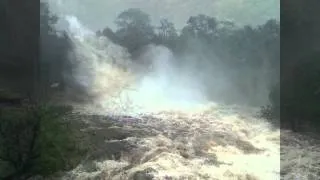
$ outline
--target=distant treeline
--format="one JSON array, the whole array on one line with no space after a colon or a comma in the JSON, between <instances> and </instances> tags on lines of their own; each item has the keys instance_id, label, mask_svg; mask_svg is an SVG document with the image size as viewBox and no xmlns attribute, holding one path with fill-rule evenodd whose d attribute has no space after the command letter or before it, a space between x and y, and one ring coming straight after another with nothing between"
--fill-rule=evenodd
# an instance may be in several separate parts
<instances>
[{"instance_id":1,"label":"distant treeline","mask_svg":"<svg viewBox=\"0 0 320 180\"><path fill-rule=\"evenodd\" d=\"M264 84L263 88L267 88L270 104L262 108L262 114L276 124L296 131L306 131L319 129L320 121L320 38L318 34L320 30L320 12L308 7L318 6L317 1L300 2L296 1L283 1L281 12L281 27L279 21L272 19L256 27L248 26L239 27L234 22L223 21L202 14L190 17L181 31L176 30L174 24L167 19L162 19L159 26L152 26L148 15L138 9L129 9L119 14L115 22L118 28L114 31L107 27L96 34L106 36L114 42L127 48L134 58L139 53L139 49L150 43L164 45L171 49L177 55L190 54L196 54L199 64L203 58L211 61L228 71L234 76L229 79L236 85L238 91L242 91L243 97L257 99L253 91L262 91L257 86ZM281 49L280 46L280 28L281 30ZM260 83L264 80L269 82Z\"/></svg>"},{"instance_id":2,"label":"distant treeline","mask_svg":"<svg viewBox=\"0 0 320 180\"><path fill-rule=\"evenodd\" d=\"M230 98L225 100L228 103L246 103L252 105L260 105L264 98L267 97L267 89L271 89L279 80L280 46L280 26L278 21L272 19L256 27L250 26L238 26L234 23L229 21L222 21L216 18L200 14L189 18L182 30L177 30L174 24L167 19L162 19L157 27L152 25L149 15L138 9L128 9L118 15L115 21L118 28L114 31L109 27L97 32L97 35L107 37L115 43L127 48L133 59L139 61L139 56L146 45L151 44L162 45L167 47L178 57L187 57L185 58L177 58L180 62L175 63L179 65L184 66L189 63L187 59L193 59L193 64L196 64L193 70L201 72L205 72L207 81L204 84L208 84L207 91L210 97L210 91L216 88L217 84L210 81L210 76L216 76L217 71L223 71L226 81L230 81L234 90L228 90L229 94L221 95Z\"/></svg>"},{"instance_id":3,"label":"distant treeline","mask_svg":"<svg viewBox=\"0 0 320 180\"><path fill-rule=\"evenodd\" d=\"M115 43L127 48L133 60L137 60L144 46L151 43L165 46L172 50L175 55L181 56L193 54L202 68L207 63L217 64L224 70L228 71L230 81L243 97L242 102L251 98L250 103L254 105L261 94L256 92L267 91L271 104L267 109L271 118L281 118L282 124L298 130L301 125L310 124L317 124L320 110L319 101L320 77L319 72L320 64L317 60L320 56L316 47L317 41L313 40L320 29L313 24L316 12L307 12L314 13L310 17L302 13L298 17L295 10L303 7L289 2L281 19L281 59L280 57L280 23L276 20L270 20L258 26L238 26L234 22L224 21L202 14L190 17L183 28L178 31L169 19L162 19L159 26L153 26L148 15L138 9L129 9L119 14L115 21L118 28L114 31L107 27L96 34L100 36L106 36ZM22 28L16 28L12 24L13 20L8 15L8 8L2 3L0 9L0 19L1 29L0 35L1 57L0 62L1 74L0 82L1 88L23 89L25 84L38 84L37 88L47 89L51 83L59 82L63 85L65 72L70 72L71 67L68 61L68 51L73 47L66 35L58 36L52 26L58 19L49 12L46 4L41 3L40 30L41 44L39 61L35 62L33 56L19 43L8 46L13 40L7 37L14 37L13 33L18 35L32 33L28 28L27 24L23 25L25 20L16 18L13 22L20 22ZM32 77L27 80L28 74ZM17 31L11 31L13 27Z\"/></svg>"}]
</instances>

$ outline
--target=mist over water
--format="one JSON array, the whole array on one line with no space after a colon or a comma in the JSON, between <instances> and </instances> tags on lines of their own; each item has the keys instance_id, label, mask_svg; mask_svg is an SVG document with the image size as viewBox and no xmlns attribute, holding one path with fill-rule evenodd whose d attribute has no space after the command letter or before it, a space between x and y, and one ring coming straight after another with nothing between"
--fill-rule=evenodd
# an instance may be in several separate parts
<instances>
[{"instance_id":1,"label":"mist over water","mask_svg":"<svg viewBox=\"0 0 320 180\"><path fill-rule=\"evenodd\" d=\"M203 70L195 67L198 61L190 55L185 57L176 57L167 47L152 45L148 45L138 58L146 64L138 63L131 59L127 50L104 37L98 37L75 16L71 14L60 14L63 23L73 44L73 50L69 56L74 68L71 79L82 86L93 99L84 108L91 113L122 115L130 115L138 118L131 124L126 124L130 129L138 128L158 134L139 138L131 137L124 140L137 146L134 152L124 155L120 161L107 160L95 163L98 170L108 172L105 179L131 179L136 172L150 168L156 171L153 175L157 179L165 179L169 177L176 179L201 179L205 178L210 179L216 178L223 179L246 178L266 180L279 179L280 165L280 131L272 129L269 123L254 116L255 109L238 106L223 106L209 100L206 86L209 81L215 88L215 97L230 96L226 91L230 86L232 90L232 83L228 83L228 78L224 78L224 69L219 66L206 66L203 60L201 67L207 67ZM95 175L85 170L83 164L70 172L72 179L85 179ZM127 167L127 165L133 165L124 172L116 173L117 169ZM185 60L185 64L180 67L174 63L181 60ZM211 162L216 160L223 163L218 166ZM139 164L131 159L139 158ZM257 168L263 161L265 166ZM215 72L208 75L209 70Z\"/></svg>"},{"instance_id":2,"label":"mist over water","mask_svg":"<svg viewBox=\"0 0 320 180\"><path fill-rule=\"evenodd\" d=\"M146 53L141 57L145 58L149 58L151 61L151 67L149 72L142 77L138 85L137 95L140 96L135 100L145 103L145 107L151 106L156 103L158 107L166 108L170 109L185 106L189 106L192 104L198 104L206 102L206 97L202 91L202 87L200 83L194 78L186 74L182 71L175 68L172 62L176 60L172 53L168 48L161 46L156 46L150 45L147 49Z\"/></svg>"},{"instance_id":3,"label":"mist over water","mask_svg":"<svg viewBox=\"0 0 320 180\"><path fill-rule=\"evenodd\" d=\"M149 111L188 107L192 105L202 104L207 101L201 86L198 80L185 72L176 69L172 63L175 58L170 50L163 46L149 45L139 58L150 62L150 66L143 66L140 64L136 64L130 59L127 51L123 48L114 44L105 37L98 37L88 28L83 26L76 16L68 15L61 18L63 22L68 25L67 31L73 43L74 49L71 53L70 60L74 66L74 70L72 79L88 91L91 96L95 98L95 104L99 104L100 108L105 109L105 111L124 111L121 113L135 113L145 111ZM138 71L132 67L142 66Z\"/></svg>"},{"instance_id":4,"label":"mist over water","mask_svg":"<svg viewBox=\"0 0 320 180\"><path fill-rule=\"evenodd\" d=\"M127 72L120 72L127 75L112 75L113 79L117 76L117 78L128 76L120 83L129 87L136 92L128 91L120 94L128 99L128 93L131 94L129 99L139 99L146 107L146 101L152 99L158 102L159 106L164 106L164 101L168 102L168 106L174 105L174 101L185 102L197 102L202 103L208 101L213 101L221 103L257 106L267 105L269 102L268 96L270 88L274 85L274 81L277 77L270 78L270 74L264 73L268 71L268 65L254 69L250 68L244 69L233 69L222 65L218 62L224 61L224 59L218 59L212 60L215 56L202 42L189 42L191 51L179 57L174 57L171 51L165 47L160 46L150 45L139 55L138 61L147 61L152 64L152 67L134 63L129 54L124 48L114 44L108 39L94 36L95 32L89 28L84 26L76 16L70 12L83 11L89 13L92 9L87 9L79 2L77 6L73 6L75 1L64 1L48 1L62 19L58 26L63 29L69 29L70 33L76 38L75 42L77 49L84 48L77 52L82 59L81 65L76 69L77 79L83 87L89 87L89 83L96 82L95 86L106 85L107 79L101 80L91 81L93 76L101 78L102 76L96 74L99 72L108 73L101 67L108 68L115 68L111 64L116 61L118 65L120 64L133 71ZM93 90L101 92L101 87L90 87L91 95ZM141 97L149 97L145 99L143 103ZM79 63L79 58L75 58L77 62ZM71 10L66 10L69 5ZM178 66L176 62L182 62ZM128 83L128 77L132 82ZM98 20L103 21L103 18L99 18ZM121 67L117 72L122 71ZM96 60L87 60L91 58ZM147 84L151 86L146 88ZM81 57L91 56L86 58ZM150 88L147 93L145 92Z\"/></svg>"}]
</instances>

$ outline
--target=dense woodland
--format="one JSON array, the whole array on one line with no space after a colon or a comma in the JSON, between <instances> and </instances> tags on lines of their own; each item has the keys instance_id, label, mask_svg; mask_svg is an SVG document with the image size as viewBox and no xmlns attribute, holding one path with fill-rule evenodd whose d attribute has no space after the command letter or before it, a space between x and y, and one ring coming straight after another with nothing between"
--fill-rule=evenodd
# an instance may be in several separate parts
<instances>
[{"instance_id":1,"label":"dense woodland","mask_svg":"<svg viewBox=\"0 0 320 180\"><path fill-rule=\"evenodd\" d=\"M222 21L202 14L195 16L191 16L187 21L185 26L180 30L176 30L174 24L167 19L160 20L159 26L152 26L148 15L138 9L129 9L119 14L115 22L119 28L114 32L108 27L96 34L109 37L115 43L127 48L131 55L133 60L139 61L139 56L144 46L150 44L163 45L169 48L178 57L175 63L179 66L194 66L189 70L205 73L204 78L202 76L203 84L207 84L207 95L211 95L210 91L214 91L220 85L212 80L220 70L223 77L232 84L225 94L218 94L224 98L224 102L229 103L248 103L251 105L255 105L259 104L258 99L262 96L267 96L267 93L263 94L259 92L272 88L279 80L280 38L280 30L279 23L275 20L270 20L257 27L246 26L244 27L238 27L234 22ZM218 100L212 95L212 100Z\"/></svg>"},{"instance_id":2,"label":"dense woodland","mask_svg":"<svg viewBox=\"0 0 320 180\"><path fill-rule=\"evenodd\" d=\"M248 103L255 106L255 101L261 94L256 91L262 91L261 86L269 91L268 97L271 104L262 107L262 115L278 125L277 119L281 118L281 124L284 128L288 128L296 131L311 130L308 128L319 124L317 118L320 114L320 85L320 63L316 60L320 57L318 37L316 33L319 28L314 22L315 12L299 7L295 4L287 3L282 13L281 20L281 54L280 59L280 23L272 19L256 27L250 26L239 27L235 23L221 20L201 14L189 18L182 30L177 30L172 22L167 19L162 19L158 26L152 26L148 15L138 9L129 9L121 13L115 21L118 28L114 31L107 27L96 34L106 36L114 42L128 49L134 59L145 45L152 43L166 46L172 50L177 56L192 55L196 57L196 64L200 66L199 71L205 71L207 63L215 65L227 72L227 76L234 86L235 90L241 92L237 95L246 99L244 100L235 98L225 99L227 103ZM305 18L307 14L312 14L311 18ZM205 82L210 84L210 78ZM177 62L181 65L185 62ZM301 16L296 15L298 11ZM263 83L260 81L268 81Z\"/></svg>"},{"instance_id":3,"label":"dense woodland","mask_svg":"<svg viewBox=\"0 0 320 180\"><path fill-rule=\"evenodd\" d=\"M121 13L115 21L117 29L112 31L109 27L97 32L97 36L106 36L115 43L127 48L133 60L139 60L139 55L145 45L152 44L164 45L173 51L175 55L181 57L191 54L195 56L200 68L206 67L206 63L219 64L219 67L228 70L228 78L245 99L237 99L238 103L248 102L253 105L259 96L256 92L261 90L259 86L264 79L268 81L263 88L267 91L270 104L266 104L261 111L263 116L278 125L281 118L281 126L297 131L306 131L313 127L320 127L320 38L317 34L320 30L320 26L316 22L320 17L317 12L306 8L314 5L310 4L306 5L292 1L285 1L281 13L281 27L279 22L272 19L256 27L250 26L238 27L235 22L224 21L201 14L196 16L191 16L181 30L177 30L170 19L164 19L156 26L152 25L148 15L138 9L129 9ZM43 143L47 141L55 142L60 146L67 149L66 144L51 136L42 136L38 122L43 121L42 117L54 119L58 117L49 114L58 111L45 108L30 108L26 111L17 113L19 118L12 116L16 111L8 115L7 106L24 106L23 99L29 98L33 104L41 99L43 103L52 96L50 84L57 82L62 84L61 88L55 91L63 92L68 86L72 89L73 85L68 82L65 75L70 73L71 67L68 61L68 51L72 49L72 45L64 32L57 33L51 26L59 20L50 13L46 4L41 3L39 20L38 13L38 5L30 6L33 1L20 2L18 7L13 0L1 1L0 8L0 105L1 109L0 118L0 161L8 163L13 173L8 175L7 179L27 174L47 174L52 172L39 167L50 167L50 163L62 163L62 169L67 168L64 161L56 157L56 149L42 157L40 152L51 150L52 144ZM17 143L22 137L25 150L13 153L21 144ZM23 137L13 136L8 132L17 131L26 133ZM224 102L233 104L234 97ZM8 123L8 118L15 119L14 123ZM53 127L57 127L57 133L61 130L58 123ZM35 143L37 138L42 139L41 143ZM281 33L281 56L280 53L280 31ZM30 127L23 128L26 122ZM185 62L175 62L179 65ZM66 110L59 110L61 114ZM40 33L38 26L40 20ZM48 111L48 116L44 115Z\"/></svg>"}]
</instances>

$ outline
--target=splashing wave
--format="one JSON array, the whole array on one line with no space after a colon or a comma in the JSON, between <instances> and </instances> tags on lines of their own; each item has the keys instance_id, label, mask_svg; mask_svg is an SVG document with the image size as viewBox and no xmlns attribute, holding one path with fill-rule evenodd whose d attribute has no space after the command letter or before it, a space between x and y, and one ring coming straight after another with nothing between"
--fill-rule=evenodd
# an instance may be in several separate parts
<instances>
[{"instance_id":1,"label":"splashing wave","mask_svg":"<svg viewBox=\"0 0 320 180\"><path fill-rule=\"evenodd\" d=\"M74 45L73 60L76 68L74 79L83 85L94 98L94 103L78 106L80 113L88 114L117 115L116 122L130 131L139 129L145 132L138 136L132 134L121 140L110 140L101 142L97 147L102 150L107 149L104 153L111 151L114 146L107 146L108 143L131 144L130 148L120 155L122 156L114 161L109 158L93 161L94 170L88 168L89 161L82 164L66 175L65 179L88 179L95 177L111 180L130 179L191 179L257 179L261 180L280 179L280 130L274 130L267 122L254 116L255 109L235 106L224 106L206 101L199 90L201 86L182 75L176 74L174 69L170 69L170 52L162 47L152 47L146 54L156 66L151 72L143 73L136 73L133 67L139 66L132 61L125 49L104 38L97 37L81 24L73 15L66 18L70 26L69 33ZM101 129L102 135L106 134L110 131L102 123L94 128Z\"/></svg>"}]
</instances>

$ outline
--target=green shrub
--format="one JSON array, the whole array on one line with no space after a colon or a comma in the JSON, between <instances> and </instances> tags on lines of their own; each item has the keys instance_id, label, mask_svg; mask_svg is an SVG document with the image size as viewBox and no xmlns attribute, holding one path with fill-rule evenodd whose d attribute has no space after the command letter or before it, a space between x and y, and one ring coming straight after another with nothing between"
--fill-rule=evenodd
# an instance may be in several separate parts
<instances>
[{"instance_id":1,"label":"green shrub","mask_svg":"<svg viewBox=\"0 0 320 180\"><path fill-rule=\"evenodd\" d=\"M16 108L9 108L1 109L0 120L0 160L2 163L0 174L8 177L12 179L20 178L24 176L41 175L45 176L61 170L66 170L75 164L70 164L74 158L78 158L80 155L77 149L75 141L73 137L73 132L68 121L64 117L71 109L67 107L59 107L44 105L41 106L28 106Z\"/></svg>"}]
</instances>

